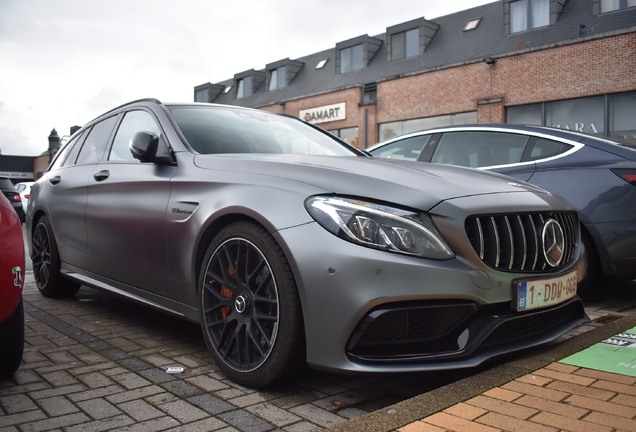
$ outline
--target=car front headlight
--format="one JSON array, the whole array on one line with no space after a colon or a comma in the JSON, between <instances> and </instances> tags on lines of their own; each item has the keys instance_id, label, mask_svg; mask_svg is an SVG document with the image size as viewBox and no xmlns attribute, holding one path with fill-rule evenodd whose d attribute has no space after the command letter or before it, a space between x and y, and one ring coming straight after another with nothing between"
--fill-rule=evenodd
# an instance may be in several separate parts
<instances>
[{"instance_id":1,"label":"car front headlight","mask_svg":"<svg viewBox=\"0 0 636 432\"><path fill-rule=\"evenodd\" d=\"M313 218L322 226L335 235L344 239L367 247L426 258L440 260L454 258L454 254L434 225L430 217L423 213L418 213L385 205L347 198L326 196L310 197L306 202L306 208Z\"/></svg>"}]
</instances>

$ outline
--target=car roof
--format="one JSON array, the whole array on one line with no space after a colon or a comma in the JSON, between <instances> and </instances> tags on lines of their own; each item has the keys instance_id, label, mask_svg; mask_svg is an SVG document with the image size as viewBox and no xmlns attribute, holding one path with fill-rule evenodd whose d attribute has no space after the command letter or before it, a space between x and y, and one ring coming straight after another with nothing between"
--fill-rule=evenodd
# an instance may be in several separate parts
<instances>
[{"instance_id":1,"label":"car roof","mask_svg":"<svg viewBox=\"0 0 636 432\"><path fill-rule=\"evenodd\" d=\"M595 136L579 132L544 126L512 124L461 124L463 125L444 126L417 131L411 132L400 136L415 135L422 133L442 133L451 130L475 130L479 129L488 130L494 130L543 134L547 134L565 139L579 142L585 139L595 139ZM393 137L383 141L383 143L394 139L398 137Z\"/></svg>"}]
</instances>

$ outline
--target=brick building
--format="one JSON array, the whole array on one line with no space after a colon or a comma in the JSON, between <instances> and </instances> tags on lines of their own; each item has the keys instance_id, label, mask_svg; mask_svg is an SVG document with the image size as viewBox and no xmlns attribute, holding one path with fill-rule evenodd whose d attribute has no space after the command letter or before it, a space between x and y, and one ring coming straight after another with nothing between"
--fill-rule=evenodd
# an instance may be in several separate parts
<instances>
[{"instance_id":1,"label":"brick building","mask_svg":"<svg viewBox=\"0 0 636 432\"><path fill-rule=\"evenodd\" d=\"M436 126L471 123L517 123L555 126L636 141L636 0L500 0L485 5L429 20L420 18L388 27L385 33L374 36L364 35L340 42L329 49L297 59L282 59L269 64L263 69L244 71L225 81L199 85L194 88L194 101L245 106L298 116L322 127L363 148L395 135Z\"/></svg>"}]
</instances>

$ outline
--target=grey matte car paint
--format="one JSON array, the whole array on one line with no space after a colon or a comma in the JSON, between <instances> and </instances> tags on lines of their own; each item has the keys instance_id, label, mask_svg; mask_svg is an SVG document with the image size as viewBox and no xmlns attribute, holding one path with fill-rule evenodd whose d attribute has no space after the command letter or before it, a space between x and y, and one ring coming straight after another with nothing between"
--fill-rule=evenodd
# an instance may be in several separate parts
<instances>
[{"instance_id":1,"label":"grey matte car paint","mask_svg":"<svg viewBox=\"0 0 636 432\"><path fill-rule=\"evenodd\" d=\"M422 364L369 366L351 362L343 353L349 336L360 319L370 310L379 305L402 301L441 299L466 299L482 304L512 301L512 281L525 277L535 280L536 276L499 272L466 260L462 256L477 257L466 237L458 234L464 230L464 217L468 214L480 213L499 207L503 197L498 194L453 198L432 209L433 220L458 256L456 259L441 261L425 260L369 249L359 250L359 246L345 242L333 236L325 237L321 235L322 228L314 223L279 232L277 238L286 251L290 251L298 281L304 288L301 293L304 308L307 342L307 361L314 367L328 370L397 372L423 370ZM507 212L531 208L546 210L561 200L548 194L544 197L529 193L514 193L505 196ZM441 369L479 364L484 358L458 361L454 364L448 360L426 365L426 369ZM486 271L489 284L487 288L480 287L468 270ZM574 264L563 269L564 273L578 267ZM330 267L336 270L333 274L329 272Z\"/></svg>"},{"instance_id":2,"label":"grey matte car paint","mask_svg":"<svg viewBox=\"0 0 636 432\"><path fill-rule=\"evenodd\" d=\"M423 370L429 368L463 367L478 364L485 358L554 339L586 318L562 326L525 345L511 344L467 359L423 365L365 365L351 361L345 354L346 341L361 318L375 306L394 302L433 299L466 299L481 304L511 302L514 279L537 279L542 275L493 271L478 259L465 234L464 220L468 215L513 212L572 210L564 201L531 185L521 184L499 175L451 166L426 166L417 163L380 161L362 156L356 157L242 154L238 155L197 155L188 149L179 132L166 126L172 124L162 105L140 102L119 109L150 109L161 123L176 161L173 165L103 161L94 165L64 167L46 174L33 186L26 225L30 243L35 218L42 214L49 214L60 248L63 274L83 283L105 289L197 322L201 319L198 309L197 279L203 254L213 234L229 220L246 217L259 223L273 235L289 260L299 291L304 317L308 363L316 368L354 372ZM349 196L430 212L437 227L458 256L454 259L437 261L366 248L336 237L314 221L303 205L308 197L323 194ZM583 261L574 259L570 264L544 276L563 274L578 268Z\"/></svg>"}]
</instances>

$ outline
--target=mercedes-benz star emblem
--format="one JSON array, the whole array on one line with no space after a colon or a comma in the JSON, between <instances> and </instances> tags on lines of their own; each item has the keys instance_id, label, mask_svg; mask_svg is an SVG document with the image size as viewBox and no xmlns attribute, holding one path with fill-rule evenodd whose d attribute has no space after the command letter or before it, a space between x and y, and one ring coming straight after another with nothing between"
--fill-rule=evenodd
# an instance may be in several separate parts
<instances>
[{"instance_id":1,"label":"mercedes-benz star emblem","mask_svg":"<svg viewBox=\"0 0 636 432\"><path fill-rule=\"evenodd\" d=\"M543 253L547 263L552 267L556 267L562 262L565 245L565 240L563 231L559 223L554 219L548 219L544 226L542 235L543 247Z\"/></svg>"},{"instance_id":2,"label":"mercedes-benz star emblem","mask_svg":"<svg viewBox=\"0 0 636 432\"><path fill-rule=\"evenodd\" d=\"M235 300L235 307L236 311L240 313L244 313L246 309L247 303L246 298L241 295L242 296L238 296Z\"/></svg>"}]
</instances>

